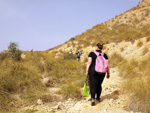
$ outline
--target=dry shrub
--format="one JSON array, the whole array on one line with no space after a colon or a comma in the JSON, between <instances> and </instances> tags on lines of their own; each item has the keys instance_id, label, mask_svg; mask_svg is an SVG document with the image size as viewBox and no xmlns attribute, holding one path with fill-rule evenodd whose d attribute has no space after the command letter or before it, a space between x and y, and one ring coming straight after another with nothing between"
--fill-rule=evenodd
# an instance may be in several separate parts
<instances>
[{"instance_id":1,"label":"dry shrub","mask_svg":"<svg viewBox=\"0 0 150 113\"><path fill-rule=\"evenodd\" d=\"M80 87L76 86L78 85L73 84L72 85L69 81L68 84L61 87L61 89L58 93L62 94L65 98L71 98L78 99L78 100L82 98L82 93L81 95Z\"/></svg>"},{"instance_id":2,"label":"dry shrub","mask_svg":"<svg viewBox=\"0 0 150 113\"><path fill-rule=\"evenodd\" d=\"M146 40L146 42L149 42L150 41L150 37L147 37Z\"/></svg>"},{"instance_id":3,"label":"dry shrub","mask_svg":"<svg viewBox=\"0 0 150 113\"><path fill-rule=\"evenodd\" d=\"M124 50L123 46L121 49L120 47L120 51L123 52Z\"/></svg>"},{"instance_id":4,"label":"dry shrub","mask_svg":"<svg viewBox=\"0 0 150 113\"><path fill-rule=\"evenodd\" d=\"M56 97L52 96L49 94L42 94L44 95L40 95L39 99L43 100L42 101L42 102L47 103L51 102L56 101Z\"/></svg>"},{"instance_id":5,"label":"dry shrub","mask_svg":"<svg viewBox=\"0 0 150 113\"><path fill-rule=\"evenodd\" d=\"M137 43L137 47L142 47L143 43L143 42L139 40Z\"/></svg>"}]
</instances>

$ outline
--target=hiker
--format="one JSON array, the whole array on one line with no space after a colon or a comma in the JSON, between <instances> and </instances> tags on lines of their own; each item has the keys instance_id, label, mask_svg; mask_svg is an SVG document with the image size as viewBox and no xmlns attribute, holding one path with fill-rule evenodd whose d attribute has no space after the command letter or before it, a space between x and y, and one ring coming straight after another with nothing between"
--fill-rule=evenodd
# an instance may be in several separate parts
<instances>
[{"instance_id":1,"label":"hiker","mask_svg":"<svg viewBox=\"0 0 150 113\"><path fill-rule=\"evenodd\" d=\"M107 71L107 78L111 77L110 76L110 74L108 64L108 56L104 53L102 52L103 44L98 43L95 48L95 51L91 52L88 56L88 61L86 71L86 75L89 76L90 84L91 101L91 106L94 106L95 104L95 96L97 96L96 100L99 102L100 102L100 98L102 90L102 83L104 79L106 73ZM105 67L102 69L100 69L96 67L100 66L98 67ZM104 61L99 62L99 65L98 64L98 60L100 61L101 59ZM100 56L101 58L99 58ZM105 63L102 63L103 62Z\"/></svg>"},{"instance_id":2,"label":"hiker","mask_svg":"<svg viewBox=\"0 0 150 113\"><path fill-rule=\"evenodd\" d=\"M81 54L83 53L78 51L76 54L77 56L77 62L79 62Z\"/></svg>"}]
</instances>

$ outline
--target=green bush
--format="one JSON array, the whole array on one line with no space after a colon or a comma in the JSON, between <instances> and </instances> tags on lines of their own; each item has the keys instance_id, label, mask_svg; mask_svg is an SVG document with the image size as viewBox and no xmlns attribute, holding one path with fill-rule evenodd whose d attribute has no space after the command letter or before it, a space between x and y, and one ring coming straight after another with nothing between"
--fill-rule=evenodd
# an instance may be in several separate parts
<instances>
[{"instance_id":1,"label":"green bush","mask_svg":"<svg viewBox=\"0 0 150 113\"><path fill-rule=\"evenodd\" d=\"M20 61L21 60L21 56L22 52L19 50L18 50L13 53L11 53L12 60L13 59L16 61Z\"/></svg>"},{"instance_id":2,"label":"green bush","mask_svg":"<svg viewBox=\"0 0 150 113\"><path fill-rule=\"evenodd\" d=\"M0 60L3 60L7 58L11 58L16 61L20 61L21 60L21 56L22 52L19 50L18 45L18 44L14 42L10 42L9 46L8 47L8 52L7 50L4 54L4 52L0 54Z\"/></svg>"},{"instance_id":3,"label":"green bush","mask_svg":"<svg viewBox=\"0 0 150 113\"><path fill-rule=\"evenodd\" d=\"M71 38L70 41L74 41L75 39L76 38Z\"/></svg>"}]
</instances>

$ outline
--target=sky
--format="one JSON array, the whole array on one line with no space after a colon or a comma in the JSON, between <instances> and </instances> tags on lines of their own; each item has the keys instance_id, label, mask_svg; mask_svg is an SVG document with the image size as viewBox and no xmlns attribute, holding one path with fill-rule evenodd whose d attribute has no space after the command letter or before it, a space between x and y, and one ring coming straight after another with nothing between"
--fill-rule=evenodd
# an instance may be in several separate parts
<instances>
[{"instance_id":1,"label":"sky","mask_svg":"<svg viewBox=\"0 0 150 113\"><path fill-rule=\"evenodd\" d=\"M7 50L10 42L14 42L18 44L20 50L27 51L33 50L34 51L42 51L47 50L56 46L62 44L67 41L71 38L82 33L96 25L104 22L136 6L142 0L0 0L0 51Z\"/></svg>"}]
</instances>

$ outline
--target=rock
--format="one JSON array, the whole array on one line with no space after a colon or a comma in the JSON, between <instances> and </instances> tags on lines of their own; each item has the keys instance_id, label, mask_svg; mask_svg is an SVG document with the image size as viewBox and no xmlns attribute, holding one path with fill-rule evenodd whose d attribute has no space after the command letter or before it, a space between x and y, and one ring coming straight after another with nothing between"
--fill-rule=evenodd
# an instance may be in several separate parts
<instances>
[{"instance_id":1,"label":"rock","mask_svg":"<svg viewBox=\"0 0 150 113\"><path fill-rule=\"evenodd\" d=\"M63 102L59 102L57 105L52 108L52 111L59 110L63 110L64 108L63 104L61 103Z\"/></svg>"},{"instance_id":2,"label":"rock","mask_svg":"<svg viewBox=\"0 0 150 113\"><path fill-rule=\"evenodd\" d=\"M67 101L66 100L65 104L69 104L71 102Z\"/></svg>"},{"instance_id":3,"label":"rock","mask_svg":"<svg viewBox=\"0 0 150 113\"><path fill-rule=\"evenodd\" d=\"M70 99L69 97L68 101L72 101L71 97Z\"/></svg>"},{"instance_id":4,"label":"rock","mask_svg":"<svg viewBox=\"0 0 150 113\"><path fill-rule=\"evenodd\" d=\"M47 87L51 86L50 85L50 78L48 77L44 77L46 78L41 79L42 84Z\"/></svg>"},{"instance_id":5,"label":"rock","mask_svg":"<svg viewBox=\"0 0 150 113\"><path fill-rule=\"evenodd\" d=\"M24 59L26 58L26 56L23 52L23 54L21 54L21 58Z\"/></svg>"},{"instance_id":6,"label":"rock","mask_svg":"<svg viewBox=\"0 0 150 113\"><path fill-rule=\"evenodd\" d=\"M60 101L58 104L58 109L63 109L64 107L62 103Z\"/></svg>"},{"instance_id":7,"label":"rock","mask_svg":"<svg viewBox=\"0 0 150 113\"><path fill-rule=\"evenodd\" d=\"M29 107L33 109L33 108L36 106L32 105Z\"/></svg>"},{"instance_id":8,"label":"rock","mask_svg":"<svg viewBox=\"0 0 150 113\"><path fill-rule=\"evenodd\" d=\"M38 105L42 105L43 103L44 102L40 99L38 99L37 102Z\"/></svg>"}]
</instances>

